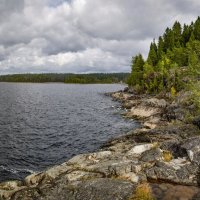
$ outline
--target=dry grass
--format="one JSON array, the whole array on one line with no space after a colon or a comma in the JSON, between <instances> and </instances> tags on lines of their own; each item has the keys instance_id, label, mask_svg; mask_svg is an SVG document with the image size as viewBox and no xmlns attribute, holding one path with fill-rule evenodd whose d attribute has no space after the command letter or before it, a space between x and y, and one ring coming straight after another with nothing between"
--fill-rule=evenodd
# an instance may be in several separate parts
<instances>
[{"instance_id":1,"label":"dry grass","mask_svg":"<svg viewBox=\"0 0 200 200\"><path fill-rule=\"evenodd\" d=\"M148 183L144 183L139 185L138 185L136 189L134 195L133 193L132 197L129 198L129 200L155 200L152 195L152 192L150 187Z\"/></svg>"},{"instance_id":2,"label":"dry grass","mask_svg":"<svg viewBox=\"0 0 200 200\"><path fill-rule=\"evenodd\" d=\"M163 151L163 160L166 162L170 162L173 158L173 156L171 152L169 151Z\"/></svg>"},{"instance_id":3,"label":"dry grass","mask_svg":"<svg viewBox=\"0 0 200 200\"><path fill-rule=\"evenodd\" d=\"M152 148L156 149L157 147L158 149L160 145L159 142L153 142L153 147Z\"/></svg>"}]
</instances>

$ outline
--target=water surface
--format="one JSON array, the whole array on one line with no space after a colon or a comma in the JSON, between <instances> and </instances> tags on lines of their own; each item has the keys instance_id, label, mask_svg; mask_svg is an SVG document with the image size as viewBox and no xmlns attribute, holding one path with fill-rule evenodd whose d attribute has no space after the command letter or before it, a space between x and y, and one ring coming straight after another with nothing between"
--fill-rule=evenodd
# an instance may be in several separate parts
<instances>
[{"instance_id":1,"label":"water surface","mask_svg":"<svg viewBox=\"0 0 200 200\"><path fill-rule=\"evenodd\" d=\"M81 85L65 84L57 84L5 83L0 83L0 134L1 138L0 143L0 181L11 179L19 179L23 178L30 173L34 171L39 171L56 164L60 164L73 156L78 154L97 150L103 143L109 139L125 132L137 126L133 121L123 119L120 115L119 103L112 101L110 97L105 96L104 93L123 89L124 85L114 84Z\"/></svg>"}]
</instances>

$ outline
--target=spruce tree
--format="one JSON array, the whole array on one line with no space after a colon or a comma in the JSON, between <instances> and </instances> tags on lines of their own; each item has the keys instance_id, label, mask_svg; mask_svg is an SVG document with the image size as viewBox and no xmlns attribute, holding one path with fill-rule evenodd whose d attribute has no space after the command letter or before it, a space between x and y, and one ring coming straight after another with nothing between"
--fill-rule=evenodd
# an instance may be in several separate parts
<instances>
[{"instance_id":1,"label":"spruce tree","mask_svg":"<svg viewBox=\"0 0 200 200\"><path fill-rule=\"evenodd\" d=\"M168 49L169 50L173 49L173 48L175 44L174 35L174 33L171 29L167 28L163 36L164 40L164 50L166 53Z\"/></svg>"},{"instance_id":2,"label":"spruce tree","mask_svg":"<svg viewBox=\"0 0 200 200\"><path fill-rule=\"evenodd\" d=\"M180 23L176 21L174 24L172 29L174 38L174 46L176 47L180 47L182 43L182 28Z\"/></svg>"},{"instance_id":3,"label":"spruce tree","mask_svg":"<svg viewBox=\"0 0 200 200\"><path fill-rule=\"evenodd\" d=\"M157 53L158 59L159 61L164 53L164 42L162 37L160 35L158 42L158 48Z\"/></svg>"},{"instance_id":4,"label":"spruce tree","mask_svg":"<svg viewBox=\"0 0 200 200\"><path fill-rule=\"evenodd\" d=\"M192 30L191 31L191 27L185 24L184 24L182 36L183 46L186 47L186 45L190 38Z\"/></svg>"},{"instance_id":5,"label":"spruce tree","mask_svg":"<svg viewBox=\"0 0 200 200\"><path fill-rule=\"evenodd\" d=\"M200 17L198 17L198 18L194 24L194 35L196 40L200 40Z\"/></svg>"},{"instance_id":6,"label":"spruce tree","mask_svg":"<svg viewBox=\"0 0 200 200\"><path fill-rule=\"evenodd\" d=\"M132 66L132 71L131 75L128 80L129 85L132 85L133 86L138 84L142 84L143 80L143 72L144 60L141 54L139 54L132 58L132 63L131 68Z\"/></svg>"},{"instance_id":7,"label":"spruce tree","mask_svg":"<svg viewBox=\"0 0 200 200\"><path fill-rule=\"evenodd\" d=\"M157 46L155 42L155 40L151 43L149 52L147 60L148 64L153 65L151 66L156 66L156 65L158 61L157 50Z\"/></svg>"}]
</instances>

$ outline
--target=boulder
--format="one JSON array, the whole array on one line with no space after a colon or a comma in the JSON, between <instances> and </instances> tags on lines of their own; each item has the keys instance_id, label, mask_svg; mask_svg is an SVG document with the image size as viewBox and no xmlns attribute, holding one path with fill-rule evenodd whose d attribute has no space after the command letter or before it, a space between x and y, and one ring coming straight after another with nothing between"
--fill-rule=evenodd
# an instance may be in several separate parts
<instances>
[{"instance_id":1,"label":"boulder","mask_svg":"<svg viewBox=\"0 0 200 200\"><path fill-rule=\"evenodd\" d=\"M192 162L199 164L200 164L200 136L196 136L198 137L193 137L185 140L183 141L181 147L186 150L187 153L189 158L191 161Z\"/></svg>"},{"instance_id":2,"label":"boulder","mask_svg":"<svg viewBox=\"0 0 200 200\"><path fill-rule=\"evenodd\" d=\"M147 144L143 144L134 146L129 152L128 150L128 155L137 155L135 156L140 155L142 154L142 153L151 149L156 146L154 145L156 144L149 143Z\"/></svg>"},{"instance_id":3,"label":"boulder","mask_svg":"<svg viewBox=\"0 0 200 200\"><path fill-rule=\"evenodd\" d=\"M138 101L136 100L127 100L129 101L125 101L123 104L123 108L130 109L138 104Z\"/></svg>"},{"instance_id":4,"label":"boulder","mask_svg":"<svg viewBox=\"0 0 200 200\"><path fill-rule=\"evenodd\" d=\"M165 99L150 98L150 99L143 100L145 101L143 102L147 105L151 106L152 107L165 108L168 104Z\"/></svg>"},{"instance_id":5,"label":"boulder","mask_svg":"<svg viewBox=\"0 0 200 200\"><path fill-rule=\"evenodd\" d=\"M149 117L154 116L161 113L160 109L159 108L155 108L146 106L139 106L137 107L133 107L129 113L128 114L129 117L134 117L140 119L148 118Z\"/></svg>"},{"instance_id":6,"label":"boulder","mask_svg":"<svg viewBox=\"0 0 200 200\"><path fill-rule=\"evenodd\" d=\"M146 151L143 153L142 154L139 160L143 162L155 162L157 160L161 159L162 155L162 151L158 148L153 148L153 149Z\"/></svg>"},{"instance_id":7,"label":"boulder","mask_svg":"<svg viewBox=\"0 0 200 200\"><path fill-rule=\"evenodd\" d=\"M198 184L197 178L198 174L198 166L189 162L188 162L184 159L180 159L176 160L171 160L171 161L167 163L162 161L157 161L155 165L151 168L146 169L146 171L145 172L148 180L154 180L163 182L168 183L173 183L183 185L190 185L197 186Z\"/></svg>"}]
</instances>

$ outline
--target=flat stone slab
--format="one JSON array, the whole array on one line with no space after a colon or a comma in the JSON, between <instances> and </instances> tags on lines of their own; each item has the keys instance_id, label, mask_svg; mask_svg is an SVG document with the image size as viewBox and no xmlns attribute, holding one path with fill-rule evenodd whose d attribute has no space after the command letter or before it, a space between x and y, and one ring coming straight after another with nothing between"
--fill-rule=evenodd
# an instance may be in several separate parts
<instances>
[{"instance_id":1,"label":"flat stone slab","mask_svg":"<svg viewBox=\"0 0 200 200\"><path fill-rule=\"evenodd\" d=\"M124 200L128 200L134 191L135 187L135 185L130 182L121 180L104 178L105 179L95 179L87 181L82 182L76 185L66 186L64 184L59 186L59 190L58 188L54 188L50 193L45 195L45 197L38 199L41 200Z\"/></svg>"}]
</instances>

